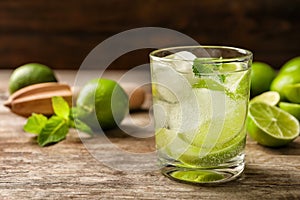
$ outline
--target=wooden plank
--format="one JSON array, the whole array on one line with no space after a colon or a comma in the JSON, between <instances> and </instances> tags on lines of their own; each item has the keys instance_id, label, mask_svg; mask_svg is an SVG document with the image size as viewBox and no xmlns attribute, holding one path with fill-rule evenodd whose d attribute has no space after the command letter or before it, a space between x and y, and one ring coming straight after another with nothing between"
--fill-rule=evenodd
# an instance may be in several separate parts
<instances>
[{"instance_id":1,"label":"wooden plank","mask_svg":"<svg viewBox=\"0 0 300 200\"><path fill-rule=\"evenodd\" d=\"M247 163L245 172L241 178L229 183L212 187L203 187L177 183L162 176L158 170L132 173L112 169L95 159L86 149L75 132L70 133L67 140L55 145L44 148L39 148L30 134L24 133L21 129L24 119L7 112L1 112L0 147L0 195L1 199L62 199L66 198L79 199L98 199L102 198L131 199L135 198L146 199L193 199L197 198L206 199L251 199L255 198L272 199L296 199L300 197L300 177L299 164L300 142L299 138L288 147L277 149L266 148L258 145L249 139L247 143L246 156ZM145 148L151 151L144 143L125 137L118 138L114 136L114 142L136 149ZM101 153L105 156L109 156L110 152L103 148ZM132 163L136 168L140 167L138 163ZM154 141L148 141L151 145Z\"/></svg>"},{"instance_id":2,"label":"wooden plank","mask_svg":"<svg viewBox=\"0 0 300 200\"><path fill-rule=\"evenodd\" d=\"M105 39L118 33L133 28L147 26L154 26L174 29L191 36L201 44L212 44L237 46L250 49L255 53L255 59L270 63L274 68L278 68L287 60L298 55L300 50L298 43L300 31L300 26L298 22L300 5L299 1L293 0L287 2L282 0L274 1L262 1L258 0L247 2L235 0L229 2L224 0L206 1L181 0L177 1L166 1L150 0L146 2L136 0L126 1L122 0L104 1L91 0L87 1L80 0L74 1L69 0L63 1L29 0L25 1L19 0L12 1L4 0L0 2L0 68L13 68L23 63L35 60L40 62L47 63L57 69L77 69L90 50ZM148 61L148 57L144 54L138 53L112 64L112 69L127 69L132 68L131 62L136 64L136 60L140 59L137 63L143 63Z\"/></svg>"},{"instance_id":3,"label":"wooden plank","mask_svg":"<svg viewBox=\"0 0 300 200\"><path fill-rule=\"evenodd\" d=\"M246 148L246 166L244 174L238 180L212 187L207 187L184 184L172 181L160 174L159 170L155 169L146 171L141 170L136 172L116 170L95 157L82 141L88 139L88 135L78 134L75 130L71 130L66 140L52 146L42 148L37 145L33 135L23 132L22 127L25 122L25 118L17 116L7 110L2 104L7 97L6 88L8 78L10 71L0 71L0 183L0 199L6 200L23 199L140 199L270 199L300 199L300 137L286 147L274 149L261 146L248 137ZM128 152L142 153L154 151L154 141L152 136L144 139L129 136L117 129L109 132L108 137L113 144ZM77 71L55 71L62 81L72 84ZM143 125L149 122L148 112L132 113L132 117L138 125ZM100 158L112 158L110 147L102 145L95 148ZM123 75L119 72L106 72L105 77L117 80ZM155 165L156 161L153 157L145 156L145 167ZM137 169L141 168L141 162L131 162L130 167ZM146 73L132 75L137 79L145 79ZM145 131L138 130L135 134L145 135ZM94 72L86 73L87 78L91 78L91 74L95 76Z\"/></svg>"}]
</instances>

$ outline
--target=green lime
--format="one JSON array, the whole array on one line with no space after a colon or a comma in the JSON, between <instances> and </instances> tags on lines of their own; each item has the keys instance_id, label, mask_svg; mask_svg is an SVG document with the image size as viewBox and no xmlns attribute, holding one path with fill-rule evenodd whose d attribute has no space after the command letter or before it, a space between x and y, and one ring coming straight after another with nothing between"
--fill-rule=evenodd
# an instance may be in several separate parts
<instances>
[{"instance_id":1,"label":"green lime","mask_svg":"<svg viewBox=\"0 0 300 200\"><path fill-rule=\"evenodd\" d=\"M213 148L212 149L208 149L201 147L200 148L193 145L189 145L189 146L185 151L179 158L180 161L186 165L193 167L194 166L216 166L223 163L232 158L233 158L243 151L245 144L245 138L246 140L245 134L246 136L245 131L242 131L241 133L230 141L221 145L217 145Z\"/></svg>"},{"instance_id":2,"label":"green lime","mask_svg":"<svg viewBox=\"0 0 300 200\"><path fill-rule=\"evenodd\" d=\"M292 103L284 102L280 102L279 105L280 108L291 114L299 120L300 120L300 104Z\"/></svg>"},{"instance_id":3,"label":"green lime","mask_svg":"<svg viewBox=\"0 0 300 200\"><path fill-rule=\"evenodd\" d=\"M297 72L299 75L300 67L300 56L298 57L296 57L286 62L281 68L279 72L279 74L292 73Z\"/></svg>"},{"instance_id":4,"label":"green lime","mask_svg":"<svg viewBox=\"0 0 300 200\"><path fill-rule=\"evenodd\" d=\"M200 78L198 82L193 84L192 87L195 88L206 88L212 90L220 91L224 91L225 90L224 86L219 83L219 82L212 79L211 78L203 77L204 78Z\"/></svg>"},{"instance_id":5,"label":"green lime","mask_svg":"<svg viewBox=\"0 0 300 200\"><path fill-rule=\"evenodd\" d=\"M129 100L127 95L121 86L116 82L112 80L104 79L93 79L86 84L81 90L78 96L76 104L81 110L78 114L78 118L85 122L95 130L100 129L99 124L103 130L110 129L116 127L124 118L128 111Z\"/></svg>"},{"instance_id":6,"label":"green lime","mask_svg":"<svg viewBox=\"0 0 300 200\"><path fill-rule=\"evenodd\" d=\"M272 82L270 88L272 91L276 91L279 92L281 99L282 100L286 99L285 94L285 88L286 86L291 84L300 83L300 70L298 71L293 72L295 73L282 73L277 76Z\"/></svg>"},{"instance_id":7,"label":"green lime","mask_svg":"<svg viewBox=\"0 0 300 200\"><path fill-rule=\"evenodd\" d=\"M247 120L247 129L250 136L252 138L260 144L263 145L273 147L277 147L285 145L289 143L298 137L300 129L299 126L299 121L295 117L279 108L275 106L271 106L267 104L259 102L256 102L249 105L249 112Z\"/></svg>"},{"instance_id":8,"label":"green lime","mask_svg":"<svg viewBox=\"0 0 300 200\"><path fill-rule=\"evenodd\" d=\"M252 99L251 99L250 103L258 102L262 102L272 106L274 106L278 104L280 100L280 96L278 92L274 91L268 91L266 92L265 92L257 96Z\"/></svg>"},{"instance_id":9,"label":"green lime","mask_svg":"<svg viewBox=\"0 0 300 200\"><path fill-rule=\"evenodd\" d=\"M198 171L194 170L196 171L176 171L171 173L170 176L177 179L190 182L197 183L204 183L216 181L220 180L224 178L224 176L215 172L209 171L200 170Z\"/></svg>"},{"instance_id":10,"label":"green lime","mask_svg":"<svg viewBox=\"0 0 300 200\"><path fill-rule=\"evenodd\" d=\"M156 131L156 145L159 151L165 154L169 157L176 160L180 160L185 166L193 167L198 166L215 166L219 164L223 163L239 154L243 150L245 143L245 131L243 131L237 136L230 141L221 145L217 145L211 149L207 149L195 146L189 142L185 140L184 136L173 131L168 129L163 128Z\"/></svg>"},{"instance_id":11,"label":"green lime","mask_svg":"<svg viewBox=\"0 0 300 200\"><path fill-rule=\"evenodd\" d=\"M294 84L286 85L284 88L284 92L285 96L290 102L295 103L300 103L300 83L296 83L298 84Z\"/></svg>"},{"instance_id":12,"label":"green lime","mask_svg":"<svg viewBox=\"0 0 300 200\"><path fill-rule=\"evenodd\" d=\"M251 70L252 68L251 77L251 82L250 93L252 97L256 96L264 92L269 90L271 83L272 82L276 75L276 73L274 69L269 65L265 63L261 62L253 62L252 65Z\"/></svg>"},{"instance_id":13,"label":"green lime","mask_svg":"<svg viewBox=\"0 0 300 200\"><path fill-rule=\"evenodd\" d=\"M53 71L48 67L44 65L37 63L29 63L15 69L10 77L9 82L9 90L10 94L11 94L20 89L27 86L39 83L48 82L57 82L57 80Z\"/></svg>"},{"instance_id":14,"label":"green lime","mask_svg":"<svg viewBox=\"0 0 300 200\"><path fill-rule=\"evenodd\" d=\"M281 100L283 100L287 99L286 94L286 86L292 84L300 83L300 57L295 57L284 64L280 70L277 77L272 81L270 88L272 91L276 91L280 93ZM290 97L291 95L293 100L294 98L293 94L290 94ZM289 91L287 93L289 96Z\"/></svg>"}]
</instances>

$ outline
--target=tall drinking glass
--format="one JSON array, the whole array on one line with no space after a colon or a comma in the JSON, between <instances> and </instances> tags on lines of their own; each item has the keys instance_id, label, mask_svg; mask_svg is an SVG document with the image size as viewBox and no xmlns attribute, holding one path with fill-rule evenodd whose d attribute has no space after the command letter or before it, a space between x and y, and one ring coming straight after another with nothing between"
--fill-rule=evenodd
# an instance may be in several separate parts
<instances>
[{"instance_id":1,"label":"tall drinking glass","mask_svg":"<svg viewBox=\"0 0 300 200\"><path fill-rule=\"evenodd\" d=\"M186 46L154 50L150 55L154 118L155 122L155 136L159 162L161 166L162 173L172 179L184 182L204 184L209 183L220 183L229 181L241 174L244 169L244 150L246 139L245 123L249 99L250 83L250 71L252 60L252 53L247 50L232 47L216 46Z\"/></svg>"}]
</instances>

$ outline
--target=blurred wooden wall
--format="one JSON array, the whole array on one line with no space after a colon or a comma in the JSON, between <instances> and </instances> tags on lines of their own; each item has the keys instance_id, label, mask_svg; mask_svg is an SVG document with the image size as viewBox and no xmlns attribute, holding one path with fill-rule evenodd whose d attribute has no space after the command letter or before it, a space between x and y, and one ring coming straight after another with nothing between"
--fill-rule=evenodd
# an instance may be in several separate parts
<instances>
[{"instance_id":1,"label":"blurred wooden wall","mask_svg":"<svg viewBox=\"0 0 300 200\"><path fill-rule=\"evenodd\" d=\"M254 52L255 60L267 62L275 68L279 68L284 62L293 57L300 55L300 0L253 0L249 1L241 0L138 0L12 0L0 0L0 68L14 68L24 63L36 61L47 64L56 69L78 69L86 55L98 44L109 37L122 31L138 27L151 26L169 28L179 31L195 39L201 44L231 45L249 49ZM146 51L138 51L122 57L112 64L111 69L127 69L136 64L147 62L148 56Z\"/></svg>"}]
</instances>

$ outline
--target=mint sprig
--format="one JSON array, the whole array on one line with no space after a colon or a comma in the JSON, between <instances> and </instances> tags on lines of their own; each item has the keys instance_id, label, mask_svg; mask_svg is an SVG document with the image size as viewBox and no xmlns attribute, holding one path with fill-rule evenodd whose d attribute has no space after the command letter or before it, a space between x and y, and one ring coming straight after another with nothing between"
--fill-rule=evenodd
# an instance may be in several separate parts
<instances>
[{"instance_id":1,"label":"mint sprig","mask_svg":"<svg viewBox=\"0 0 300 200\"><path fill-rule=\"evenodd\" d=\"M203 75L201 74L212 74L217 71L221 64L214 63L212 60L214 59L212 58L206 58L208 59L200 58L196 58L193 63L193 67L192 67L194 75L200 77ZM221 75L218 75L220 82L223 83L225 82L226 76L223 74L219 74ZM211 59L211 63L208 63L207 61L210 61ZM203 61L206 61L206 62L207 63L203 63Z\"/></svg>"},{"instance_id":2,"label":"mint sprig","mask_svg":"<svg viewBox=\"0 0 300 200\"><path fill-rule=\"evenodd\" d=\"M54 96L52 99L52 106L54 111L54 115L49 118L49 119L45 116L41 114L37 114L33 113L28 119L26 123L23 128L26 132L37 134L37 141L40 146L45 146L51 144L56 143L65 139L69 131L69 128L75 128L81 131L91 134L93 133L92 129L86 124L73 115L74 110L76 110L76 107L70 108L68 104L62 97L58 96Z\"/></svg>"}]
</instances>

